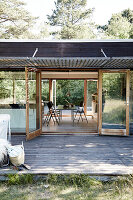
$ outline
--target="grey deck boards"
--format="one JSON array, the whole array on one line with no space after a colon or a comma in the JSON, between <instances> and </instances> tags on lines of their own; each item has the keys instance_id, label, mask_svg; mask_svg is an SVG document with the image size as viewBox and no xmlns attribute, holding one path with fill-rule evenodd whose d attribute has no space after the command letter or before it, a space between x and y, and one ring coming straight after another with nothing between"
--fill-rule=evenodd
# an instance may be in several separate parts
<instances>
[{"instance_id":1,"label":"grey deck boards","mask_svg":"<svg viewBox=\"0 0 133 200\"><path fill-rule=\"evenodd\" d=\"M24 144L26 157L25 163L31 166L31 170L26 172L25 170L24 173L42 174L53 173L85 173L93 175L110 175L133 174L133 136L127 137L114 137L108 136L88 135L73 136L71 135L61 136L51 135L47 136L43 135L26 142L24 136L12 136L12 144L20 144L23 140ZM7 173L11 173L11 171L7 169L1 169L0 174Z\"/></svg>"}]
</instances>

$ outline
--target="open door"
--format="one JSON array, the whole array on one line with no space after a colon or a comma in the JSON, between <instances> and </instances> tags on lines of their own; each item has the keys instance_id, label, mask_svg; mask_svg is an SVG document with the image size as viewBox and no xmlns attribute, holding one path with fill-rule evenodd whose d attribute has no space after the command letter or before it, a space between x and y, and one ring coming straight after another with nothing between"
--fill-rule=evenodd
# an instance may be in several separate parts
<instances>
[{"instance_id":1,"label":"open door","mask_svg":"<svg viewBox=\"0 0 133 200\"><path fill-rule=\"evenodd\" d=\"M99 134L102 135L119 135L128 136L129 134L129 91L130 71L128 70L113 70L115 71L109 70L99 70Z\"/></svg>"},{"instance_id":2,"label":"open door","mask_svg":"<svg viewBox=\"0 0 133 200\"><path fill-rule=\"evenodd\" d=\"M42 133L42 125L41 108L41 72L30 70L26 67L25 70L26 89L26 140L30 140L38 136Z\"/></svg>"}]
</instances>

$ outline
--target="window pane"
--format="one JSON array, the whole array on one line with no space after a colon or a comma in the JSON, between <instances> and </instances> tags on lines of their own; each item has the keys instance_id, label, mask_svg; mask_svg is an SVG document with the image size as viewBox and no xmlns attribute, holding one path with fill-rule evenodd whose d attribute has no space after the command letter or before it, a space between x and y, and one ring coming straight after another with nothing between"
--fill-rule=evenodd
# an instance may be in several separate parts
<instances>
[{"instance_id":1,"label":"window pane","mask_svg":"<svg viewBox=\"0 0 133 200\"><path fill-rule=\"evenodd\" d=\"M126 73L104 73L103 76L103 80L102 99L102 123L103 121L102 127L108 129L125 129L126 127Z\"/></svg>"},{"instance_id":2,"label":"window pane","mask_svg":"<svg viewBox=\"0 0 133 200\"><path fill-rule=\"evenodd\" d=\"M36 88L38 87L39 93L40 91L40 84L36 85L37 84L36 77L36 72L28 72L28 81L29 97L29 132L35 131L36 130L40 128L40 114L39 112L40 108L39 110L40 104L40 96L41 98L40 93L38 97L37 94ZM39 78L40 80L40 75Z\"/></svg>"},{"instance_id":3,"label":"window pane","mask_svg":"<svg viewBox=\"0 0 133 200\"><path fill-rule=\"evenodd\" d=\"M21 132L25 133L26 127L26 103L25 98L26 100L25 91L25 72L19 71L20 72L14 71L16 72L8 71L0 71L0 114L8 114L10 115L11 123L11 131L14 132Z\"/></svg>"}]
</instances>

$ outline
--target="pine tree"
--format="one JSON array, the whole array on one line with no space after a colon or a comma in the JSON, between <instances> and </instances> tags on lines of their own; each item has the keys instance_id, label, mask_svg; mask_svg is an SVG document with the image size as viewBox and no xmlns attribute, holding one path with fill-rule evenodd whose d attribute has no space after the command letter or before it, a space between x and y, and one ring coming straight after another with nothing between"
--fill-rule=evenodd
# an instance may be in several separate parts
<instances>
[{"instance_id":1,"label":"pine tree","mask_svg":"<svg viewBox=\"0 0 133 200\"><path fill-rule=\"evenodd\" d=\"M119 13L113 14L111 18L108 22L109 23L105 25L101 27L102 26L98 27L103 30L105 34L106 39L107 38L116 39L128 39L133 38L133 11L129 9L126 9Z\"/></svg>"},{"instance_id":2,"label":"pine tree","mask_svg":"<svg viewBox=\"0 0 133 200\"><path fill-rule=\"evenodd\" d=\"M31 16L29 12L25 9L25 4L23 1L17 0L1 0L0 3L0 38L6 38L4 39L15 38L26 38L30 37L30 38L34 37L30 30L29 30L33 25L35 22L37 18Z\"/></svg>"},{"instance_id":3,"label":"pine tree","mask_svg":"<svg viewBox=\"0 0 133 200\"><path fill-rule=\"evenodd\" d=\"M52 33L58 38L63 39L69 39L74 38L72 39L90 38L94 38L95 36L94 31L93 31L95 26L91 19L94 9L86 9L87 1L88 0L57 0L57 2L55 2L55 8L53 11L52 15L48 15L47 17L50 24L52 26L56 27L56 28L58 30ZM59 28L57 28L57 27L61 27Z\"/></svg>"}]
</instances>

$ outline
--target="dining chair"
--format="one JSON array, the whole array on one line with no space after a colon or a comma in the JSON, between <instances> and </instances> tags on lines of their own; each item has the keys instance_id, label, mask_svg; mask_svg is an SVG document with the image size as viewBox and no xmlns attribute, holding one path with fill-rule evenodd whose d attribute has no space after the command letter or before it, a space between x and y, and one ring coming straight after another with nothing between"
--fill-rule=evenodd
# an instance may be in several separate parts
<instances>
[{"instance_id":1,"label":"dining chair","mask_svg":"<svg viewBox=\"0 0 133 200\"><path fill-rule=\"evenodd\" d=\"M48 127L50 120L51 122L51 118L53 120L54 124L57 123L59 125L60 118L58 110L55 109L53 105L52 101L49 101L47 104L49 110L48 111L44 119L44 122L42 123L46 123Z\"/></svg>"},{"instance_id":2,"label":"dining chair","mask_svg":"<svg viewBox=\"0 0 133 200\"><path fill-rule=\"evenodd\" d=\"M87 116L86 115L84 111L84 102L82 101L81 100L80 105L77 109L77 110L74 111L75 115L74 113L74 121L77 119L79 123L80 120L80 118L82 122L84 119L87 121L88 124ZM79 115L79 117L77 116ZM76 118L78 117L78 119Z\"/></svg>"}]
</instances>

